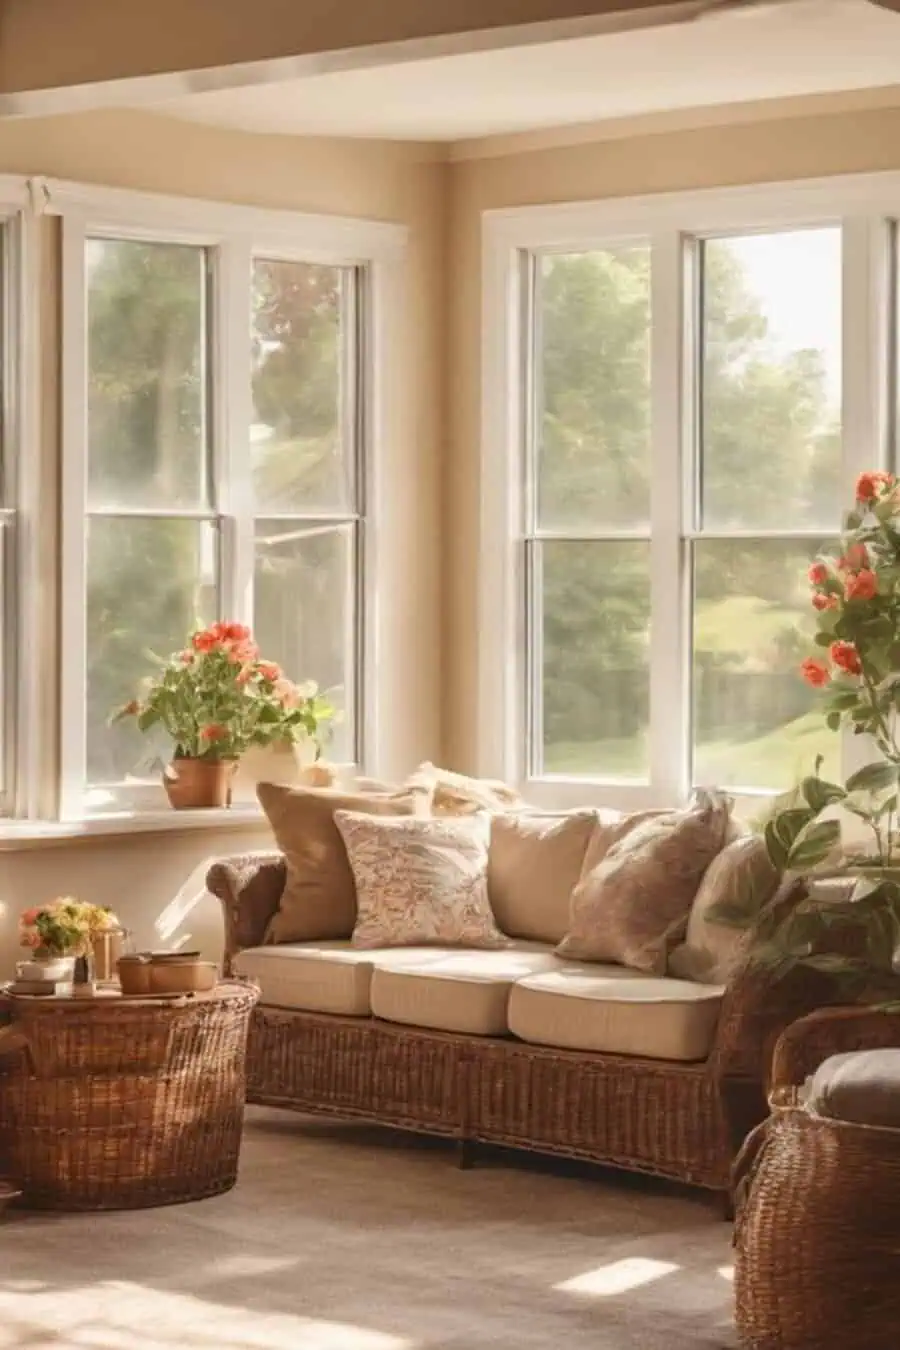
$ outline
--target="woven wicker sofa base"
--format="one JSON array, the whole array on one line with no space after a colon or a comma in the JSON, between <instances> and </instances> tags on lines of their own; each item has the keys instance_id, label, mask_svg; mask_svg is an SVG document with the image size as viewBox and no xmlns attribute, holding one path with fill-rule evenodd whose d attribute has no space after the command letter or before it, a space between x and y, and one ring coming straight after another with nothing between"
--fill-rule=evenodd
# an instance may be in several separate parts
<instances>
[{"instance_id":1,"label":"woven wicker sofa base","mask_svg":"<svg viewBox=\"0 0 900 1350\"><path fill-rule=\"evenodd\" d=\"M551 1049L509 1040L442 1033L381 1022L257 1006L252 1017L248 1053L248 1098L249 1102L366 1121L475 1143L482 1142L581 1159L658 1175L712 1190L727 1191L732 1149L717 1082L707 1066Z\"/></svg>"}]
</instances>

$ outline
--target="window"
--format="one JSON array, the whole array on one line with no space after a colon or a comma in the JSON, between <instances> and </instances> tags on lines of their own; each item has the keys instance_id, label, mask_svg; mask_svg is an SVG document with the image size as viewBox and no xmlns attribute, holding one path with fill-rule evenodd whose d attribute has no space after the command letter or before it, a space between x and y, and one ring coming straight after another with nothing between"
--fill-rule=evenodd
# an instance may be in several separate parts
<instances>
[{"instance_id":1,"label":"window","mask_svg":"<svg viewBox=\"0 0 900 1350\"><path fill-rule=\"evenodd\" d=\"M841 523L841 230L827 228L709 238L698 245L700 304L698 380L700 394L695 531L692 542L693 782L783 790L822 753L829 773L840 775L839 743L814 712L815 696L797 676L798 663L808 653L814 630L806 574L810 563Z\"/></svg>"},{"instance_id":2,"label":"window","mask_svg":"<svg viewBox=\"0 0 900 1350\"><path fill-rule=\"evenodd\" d=\"M578 777L601 769L613 776L640 780L648 774L650 595L650 253L645 243L576 254L544 255L533 259L534 349L532 434L528 478L533 487L528 537L530 695L532 772Z\"/></svg>"},{"instance_id":3,"label":"window","mask_svg":"<svg viewBox=\"0 0 900 1350\"><path fill-rule=\"evenodd\" d=\"M888 462L894 333L892 240L897 209L875 208L861 184L845 186L853 205L834 187L747 190L497 213L485 229L483 612L480 626L483 771L519 780L537 801L583 800L587 784L597 801L643 805L682 799L691 785L716 784L749 794L785 789L822 754L826 773L840 774L856 748L827 731L797 670L813 631L806 572L813 558L836 538L856 473Z\"/></svg>"},{"instance_id":4,"label":"window","mask_svg":"<svg viewBox=\"0 0 900 1350\"><path fill-rule=\"evenodd\" d=\"M192 228L117 223L122 203L114 202L113 221L92 227L81 212L63 213L63 609L62 818L162 806L160 772L172 748L126 724L110 725L110 713L136 695L156 660L179 650L193 625L229 617L252 625L262 651L298 682L313 680L330 695L342 713L328 755L343 762L363 764L368 746L365 712L362 671L369 650L372 516L369 486L383 400L373 397L373 384L382 381L382 362L371 350L375 310L390 298L386 263L398 250L394 227L354 226L356 245L371 233L372 253L341 258L323 221L304 258L302 236L313 227L298 217L299 242L288 238L287 222L252 239L245 224L267 224L260 213L225 215L222 231L204 229L200 204L193 204Z\"/></svg>"},{"instance_id":5,"label":"window","mask_svg":"<svg viewBox=\"0 0 900 1350\"><path fill-rule=\"evenodd\" d=\"M348 762L359 759L359 724L356 694L357 653L361 616L357 601L363 542L364 479L361 452L363 438L357 333L362 281L357 270L257 257L253 265L253 350L251 456L256 518L254 548L254 626L263 651L296 677L313 677L332 693L343 715L329 753Z\"/></svg>"}]
</instances>

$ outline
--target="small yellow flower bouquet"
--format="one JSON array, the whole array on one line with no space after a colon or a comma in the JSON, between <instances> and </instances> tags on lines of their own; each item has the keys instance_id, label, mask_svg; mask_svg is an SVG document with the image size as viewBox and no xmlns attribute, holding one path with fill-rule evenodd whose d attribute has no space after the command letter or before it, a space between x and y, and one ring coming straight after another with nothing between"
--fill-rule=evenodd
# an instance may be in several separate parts
<instances>
[{"instance_id":1,"label":"small yellow flower bouquet","mask_svg":"<svg viewBox=\"0 0 900 1350\"><path fill-rule=\"evenodd\" d=\"M45 905L28 908L20 915L19 926L20 945L33 950L36 956L76 956L86 954L98 934L119 928L118 921L110 909L68 897L63 897Z\"/></svg>"}]
</instances>

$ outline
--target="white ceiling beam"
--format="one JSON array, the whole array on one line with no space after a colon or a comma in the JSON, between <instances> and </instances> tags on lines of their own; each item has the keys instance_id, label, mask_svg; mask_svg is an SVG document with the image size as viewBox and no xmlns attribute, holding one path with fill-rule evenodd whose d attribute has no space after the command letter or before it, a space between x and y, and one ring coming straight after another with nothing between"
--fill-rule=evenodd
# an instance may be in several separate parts
<instances>
[{"instance_id":1,"label":"white ceiling beam","mask_svg":"<svg viewBox=\"0 0 900 1350\"><path fill-rule=\"evenodd\" d=\"M466 52L524 45L691 20L716 9L760 2L751 0L377 0L160 0L3 0L0 15L0 116L45 115L102 106L149 103L197 92L295 79L329 72L394 64Z\"/></svg>"}]
</instances>

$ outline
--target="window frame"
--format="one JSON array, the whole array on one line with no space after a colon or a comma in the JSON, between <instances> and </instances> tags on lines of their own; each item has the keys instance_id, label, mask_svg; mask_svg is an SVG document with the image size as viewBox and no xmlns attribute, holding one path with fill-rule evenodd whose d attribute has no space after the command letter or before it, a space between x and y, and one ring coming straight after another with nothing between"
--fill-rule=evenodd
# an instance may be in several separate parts
<instances>
[{"instance_id":1,"label":"window frame","mask_svg":"<svg viewBox=\"0 0 900 1350\"><path fill-rule=\"evenodd\" d=\"M252 260L256 256L353 268L363 303L356 318L360 443L357 450L361 519L355 573L358 625L354 690L359 761L369 773L384 773L390 728L380 708L387 691L379 689L380 632L396 620L376 588L378 543L387 445L394 431L394 332L401 303L401 279L408 234L406 226L180 199L42 180L46 212L61 216L61 459L60 708L57 818L65 823L106 815L149 811L166 806L162 784L123 790L107 808L86 811L86 665L87 359L85 244L88 238L101 237L192 245L207 249L212 325L210 364L213 497L211 509L200 514L218 523L220 605L230 618L247 622L252 616L254 521L261 517L252 503L248 453L252 403L250 333Z\"/></svg>"},{"instance_id":2,"label":"window frame","mask_svg":"<svg viewBox=\"0 0 900 1350\"><path fill-rule=\"evenodd\" d=\"M900 219L900 173L886 173L485 212L482 239L482 357L478 772L509 779L538 804L563 806L584 801L637 808L684 800L690 788L690 553L695 539L711 537L696 527L698 419L695 364L700 349L696 241L715 235L838 225L842 228L842 481L847 499L858 472L869 467L887 467L893 454L895 413L888 406L896 380L893 371L896 222ZM530 774L527 755L526 544L528 481L528 401L527 260L533 253L582 251L646 240L651 247L651 472L654 489L651 506L650 771L647 783ZM845 768L855 768L868 754L861 738L846 738L841 750ZM681 672L673 698L672 668Z\"/></svg>"}]
</instances>

